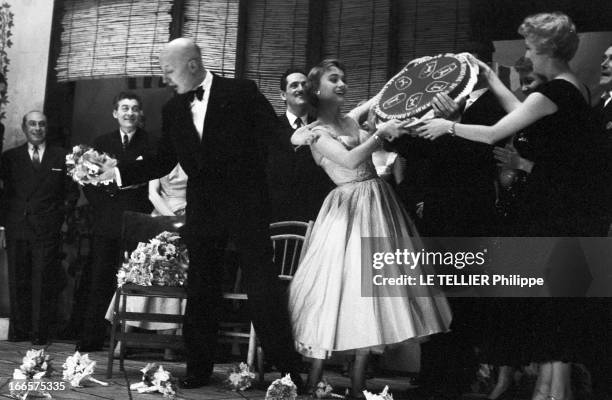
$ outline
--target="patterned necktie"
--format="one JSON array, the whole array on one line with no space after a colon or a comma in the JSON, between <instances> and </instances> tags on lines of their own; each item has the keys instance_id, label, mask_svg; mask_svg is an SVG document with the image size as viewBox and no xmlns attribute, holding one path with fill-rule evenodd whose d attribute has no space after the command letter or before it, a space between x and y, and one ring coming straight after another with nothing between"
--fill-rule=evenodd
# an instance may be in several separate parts
<instances>
[{"instance_id":1,"label":"patterned necktie","mask_svg":"<svg viewBox=\"0 0 612 400\"><path fill-rule=\"evenodd\" d=\"M33 147L32 162L35 169L39 169L40 165L40 160L39 149L37 145L34 145Z\"/></svg>"},{"instance_id":2,"label":"patterned necktie","mask_svg":"<svg viewBox=\"0 0 612 400\"><path fill-rule=\"evenodd\" d=\"M125 152L128 146L129 142L129 138L127 134L125 134L123 135L122 146L124 152Z\"/></svg>"},{"instance_id":3,"label":"patterned necktie","mask_svg":"<svg viewBox=\"0 0 612 400\"><path fill-rule=\"evenodd\" d=\"M295 122L296 130L303 126L303 122L301 118L297 117L299 118L296 118Z\"/></svg>"}]
</instances>

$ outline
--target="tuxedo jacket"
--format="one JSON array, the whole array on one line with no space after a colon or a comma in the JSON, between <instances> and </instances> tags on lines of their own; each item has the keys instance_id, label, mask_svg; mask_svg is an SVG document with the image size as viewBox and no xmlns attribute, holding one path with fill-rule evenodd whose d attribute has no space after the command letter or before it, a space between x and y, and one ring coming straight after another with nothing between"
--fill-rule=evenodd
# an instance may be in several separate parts
<instances>
[{"instance_id":1,"label":"tuxedo jacket","mask_svg":"<svg viewBox=\"0 0 612 400\"><path fill-rule=\"evenodd\" d=\"M429 160L427 179L424 185L423 234L435 236L488 236L497 228L495 214L495 190L496 168L493 153L493 146L449 135L445 135L431 142L420 138L403 137L398 140L395 145L398 152L408 159L414 154ZM506 114L493 93L487 91L472 104L462 115L461 123L470 124L493 125Z\"/></svg>"},{"instance_id":2,"label":"tuxedo jacket","mask_svg":"<svg viewBox=\"0 0 612 400\"><path fill-rule=\"evenodd\" d=\"M65 158L66 152L63 148L52 146L47 143L38 170L33 165L26 144L20 146L7 151L3 154L0 175L4 186L1 203L1 225L5 226L8 239L59 239L59 235L66 211L66 201L74 204L77 198L77 191L76 186L66 174Z\"/></svg>"},{"instance_id":3,"label":"tuxedo jacket","mask_svg":"<svg viewBox=\"0 0 612 400\"><path fill-rule=\"evenodd\" d=\"M189 94L177 95L166 103L162 111L162 135L155 157L119 167L123 185L130 185L167 175L178 161L188 176L187 191L186 223L182 230L182 235L188 243L208 237L233 232L246 240L257 231L262 235L267 235L269 222L268 207L268 190L266 177L267 145L276 127L276 117L271 106L252 81L214 76L211 86L201 141L194 125L190 108Z\"/></svg>"},{"instance_id":4,"label":"tuxedo jacket","mask_svg":"<svg viewBox=\"0 0 612 400\"><path fill-rule=\"evenodd\" d=\"M270 151L268 167L272 219L275 221L290 220L306 221L315 220L326 196L335 186L322 168L315 163L309 146L301 146L296 150L290 141L292 133L295 131L285 113L278 117L278 126L276 138L270 147Z\"/></svg>"},{"instance_id":5,"label":"tuxedo jacket","mask_svg":"<svg viewBox=\"0 0 612 400\"><path fill-rule=\"evenodd\" d=\"M99 186L85 185L83 191L93 209L93 234L114 238L120 238L121 231L122 217L124 211L133 211L145 213L150 213L153 207L148 199L148 186L144 184L134 188L118 189L114 183L108 186ZM146 131L138 129L133 136L125 151L123 151L121 135L119 129L95 138L93 146L96 150L107 153L118 160L118 165L133 161L139 158L149 157L152 153L153 144Z\"/></svg>"}]
</instances>

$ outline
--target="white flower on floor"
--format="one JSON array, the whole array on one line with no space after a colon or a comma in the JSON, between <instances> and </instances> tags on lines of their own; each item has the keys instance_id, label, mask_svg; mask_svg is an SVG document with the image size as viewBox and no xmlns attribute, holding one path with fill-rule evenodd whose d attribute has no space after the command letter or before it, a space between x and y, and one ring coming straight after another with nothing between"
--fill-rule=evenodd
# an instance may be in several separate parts
<instances>
[{"instance_id":1,"label":"white flower on floor","mask_svg":"<svg viewBox=\"0 0 612 400\"><path fill-rule=\"evenodd\" d=\"M378 394L374 394L366 390L363 391L363 392L365 396L366 400L393 400L393 396L392 395L388 390L389 390L388 386L385 386L382 392Z\"/></svg>"},{"instance_id":2,"label":"white flower on floor","mask_svg":"<svg viewBox=\"0 0 612 400\"><path fill-rule=\"evenodd\" d=\"M269 386L267 390L265 400L295 400L297 396L297 386L293 383L289 374L284 377L276 380Z\"/></svg>"},{"instance_id":3,"label":"white flower on floor","mask_svg":"<svg viewBox=\"0 0 612 400\"><path fill-rule=\"evenodd\" d=\"M255 374L254 374L246 363L242 362L239 366L234 365L233 367L228 370L228 375L227 382L231 388L235 391L243 391L250 387L251 387L252 382L255 378Z\"/></svg>"},{"instance_id":4,"label":"white flower on floor","mask_svg":"<svg viewBox=\"0 0 612 400\"><path fill-rule=\"evenodd\" d=\"M165 370L162 365L157 366L155 363L148 363L141 371L143 375L141 382L130 385L130 390L136 390L140 393L149 393L158 392L162 394L164 398L174 399L176 394L176 386L174 382L174 379L169 371Z\"/></svg>"},{"instance_id":5,"label":"white flower on floor","mask_svg":"<svg viewBox=\"0 0 612 400\"><path fill-rule=\"evenodd\" d=\"M44 349L36 350L32 349L27 351L26 355L22 360L22 364L19 369L15 369L13 375L13 379L23 379L27 380L34 379L40 379L51 374L52 371L51 360L50 356L46 353Z\"/></svg>"},{"instance_id":6,"label":"white flower on floor","mask_svg":"<svg viewBox=\"0 0 612 400\"><path fill-rule=\"evenodd\" d=\"M313 394L315 398L320 399L328 399L330 398L343 399L346 397L339 394L333 393L333 387L325 380L321 380L317 385Z\"/></svg>"},{"instance_id":7,"label":"white flower on floor","mask_svg":"<svg viewBox=\"0 0 612 400\"><path fill-rule=\"evenodd\" d=\"M63 380L69 382L72 387L82 387L84 382L89 381L105 386L109 385L108 383L100 381L92 377L96 366L96 361L90 360L88 354L82 355L78 351L72 356L67 357L66 361L63 365Z\"/></svg>"},{"instance_id":8,"label":"white flower on floor","mask_svg":"<svg viewBox=\"0 0 612 400\"><path fill-rule=\"evenodd\" d=\"M23 389L15 389L10 391L10 396L17 399L24 400L30 396L35 394L40 397L51 398L50 394L45 391L28 390L27 382L34 380L40 380L43 378L51 375L52 371L51 359L44 349L37 350L31 349L26 352L26 356L22 358L22 363L19 369L14 370L12 378L15 381L20 381L19 383L26 383L26 385L15 385L15 387L23 386Z\"/></svg>"}]
</instances>

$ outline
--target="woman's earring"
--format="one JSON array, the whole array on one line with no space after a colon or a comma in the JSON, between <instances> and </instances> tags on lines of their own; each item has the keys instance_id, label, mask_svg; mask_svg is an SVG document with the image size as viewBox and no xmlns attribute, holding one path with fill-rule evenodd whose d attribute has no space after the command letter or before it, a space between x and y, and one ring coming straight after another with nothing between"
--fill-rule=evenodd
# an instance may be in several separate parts
<instances>
[{"instance_id":1,"label":"woman's earring","mask_svg":"<svg viewBox=\"0 0 612 400\"><path fill-rule=\"evenodd\" d=\"M317 90L316 93L316 95L320 95L321 94L320 90Z\"/></svg>"}]
</instances>

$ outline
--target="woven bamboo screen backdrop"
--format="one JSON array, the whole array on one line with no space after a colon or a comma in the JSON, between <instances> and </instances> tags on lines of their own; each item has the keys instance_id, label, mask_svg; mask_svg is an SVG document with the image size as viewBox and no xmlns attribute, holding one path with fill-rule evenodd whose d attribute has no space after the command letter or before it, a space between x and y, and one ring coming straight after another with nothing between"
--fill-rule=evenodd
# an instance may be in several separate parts
<instances>
[{"instance_id":1,"label":"woven bamboo screen backdrop","mask_svg":"<svg viewBox=\"0 0 612 400\"><path fill-rule=\"evenodd\" d=\"M169 40L172 0L64 0L63 30L61 38L62 44L56 67L59 82L83 79L110 77L131 77L159 75L158 55L161 48Z\"/></svg>"},{"instance_id":2,"label":"woven bamboo screen backdrop","mask_svg":"<svg viewBox=\"0 0 612 400\"><path fill-rule=\"evenodd\" d=\"M306 46L308 26L308 15L309 9L308 0L265 0L261 1L248 1L245 78L255 80L262 92L268 99L279 113L285 108L280 96L279 78L287 68L305 68L306 60Z\"/></svg>"},{"instance_id":3,"label":"woven bamboo screen backdrop","mask_svg":"<svg viewBox=\"0 0 612 400\"><path fill-rule=\"evenodd\" d=\"M348 88L346 99L346 106L347 110L357 105L359 101L368 99L376 94L382 87L387 80L387 71L389 44L389 34L390 0L333 0L325 2L325 8L323 57L339 57L345 65Z\"/></svg>"},{"instance_id":4,"label":"woven bamboo screen backdrop","mask_svg":"<svg viewBox=\"0 0 612 400\"><path fill-rule=\"evenodd\" d=\"M401 67L414 58L442 53L461 51L468 40L470 32L469 17L470 1L431 0L417 0L413 1L398 1L398 57Z\"/></svg>"},{"instance_id":5,"label":"woven bamboo screen backdrop","mask_svg":"<svg viewBox=\"0 0 612 400\"><path fill-rule=\"evenodd\" d=\"M328 0L317 4L323 8L322 21L308 17L313 0L246 0L246 25L243 50L237 48L239 27L238 22L240 0L183 0L181 36L193 38L202 48L204 66L221 75L235 76L237 52L244 51L243 76L254 80L279 113L285 108L279 96L279 77L288 67L307 68L306 61L309 22L322 25L322 43L312 43L312 47L320 49L321 58L339 57L346 64L349 88L346 109L377 93L387 79L413 58L461 49L469 37L469 13L470 1L428 0L399 1L395 0ZM159 76L158 53L169 38L174 0L64 0L62 23L61 51L57 63L58 81L115 77Z\"/></svg>"},{"instance_id":6,"label":"woven bamboo screen backdrop","mask_svg":"<svg viewBox=\"0 0 612 400\"><path fill-rule=\"evenodd\" d=\"M235 76L236 50L238 27L238 0L186 0L184 8L185 20L182 35L193 39L201 47L204 65L210 70L220 75L230 77Z\"/></svg>"}]
</instances>

